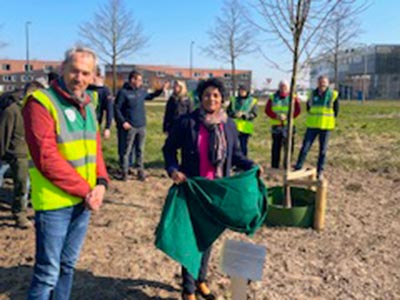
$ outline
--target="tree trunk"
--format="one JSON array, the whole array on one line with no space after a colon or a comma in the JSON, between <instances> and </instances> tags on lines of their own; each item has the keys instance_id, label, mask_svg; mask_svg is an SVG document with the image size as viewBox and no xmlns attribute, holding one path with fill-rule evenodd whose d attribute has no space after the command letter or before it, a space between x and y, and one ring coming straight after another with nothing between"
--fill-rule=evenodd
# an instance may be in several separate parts
<instances>
[{"instance_id":1,"label":"tree trunk","mask_svg":"<svg viewBox=\"0 0 400 300\"><path fill-rule=\"evenodd\" d=\"M232 88L231 93L232 91L232 96L235 96L235 93L237 89L237 81L236 74L235 59L232 59L231 62L231 78Z\"/></svg>"},{"instance_id":2,"label":"tree trunk","mask_svg":"<svg viewBox=\"0 0 400 300\"><path fill-rule=\"evenodd\" d=\"M283 204L285 208L292 208L292 203L290 187L287 183L288 176L291 170L291 158L292 154L291 151L292 147L293 127L295 95L296 89L297 74L297 70L299 55L300 32L296 32L294 40L294 51L292 71L292 75L290 87L290 101L288 113L287 118L287 138L285 150L285 169L283 181L284 181L284 191L285 195Z\"/></svg>"},{"instance_id":3,"label":"tree trunk","mask_svg":"<svg viewBox=\"0 0 400 300\"><path fill-rule=\"evenodd\" d=\"M117 69L116 60L114 56L112 59L112 91L114 96L116 95L117 85Z\"/></svg>"}]
</instances>

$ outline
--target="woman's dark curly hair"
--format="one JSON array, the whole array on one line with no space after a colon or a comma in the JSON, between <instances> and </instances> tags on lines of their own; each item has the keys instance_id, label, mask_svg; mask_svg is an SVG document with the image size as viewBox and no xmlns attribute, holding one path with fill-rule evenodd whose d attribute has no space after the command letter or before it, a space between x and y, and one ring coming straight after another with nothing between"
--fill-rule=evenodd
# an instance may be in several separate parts
<instances>
[{"instance_id":1,"label":"woman's dark curly hair","mask_svg":"<svg viewBox=\"0 0 400 300\"><path fill-rule=\"evenodd\" d=\"M226 95L226 91L224 85L222 81L216 78L211 78L209 79L200 81L197 87L196 91L198 96L200 100L200 102L202 101L202 97L205 90L209 87L213 87L219 90L220 93L222 97L222 103L225 99Z\"/></svg>"}]
</instances>

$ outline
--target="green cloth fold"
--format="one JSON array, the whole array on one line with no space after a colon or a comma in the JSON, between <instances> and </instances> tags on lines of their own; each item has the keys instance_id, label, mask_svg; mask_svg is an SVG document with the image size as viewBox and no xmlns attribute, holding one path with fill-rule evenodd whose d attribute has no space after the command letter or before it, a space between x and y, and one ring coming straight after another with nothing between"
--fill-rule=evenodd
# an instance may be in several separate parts
<instances>
[{"instance_id":1,"label":"green cloth fold","mask_svg":"<svg viewBox=\"0 0 400 300\"><path fill-rule=\"evenodd\" d=\"M174 185L170 188L156 232L155 246L181 264L197 279L200 268L202 254L222 233L226 228L251 235L263 224L267 214L266 187L258 175L258 167L234 176L214 180L210 180L200 177L191 178L181 185Z\"/></svg>"}]
</instances>

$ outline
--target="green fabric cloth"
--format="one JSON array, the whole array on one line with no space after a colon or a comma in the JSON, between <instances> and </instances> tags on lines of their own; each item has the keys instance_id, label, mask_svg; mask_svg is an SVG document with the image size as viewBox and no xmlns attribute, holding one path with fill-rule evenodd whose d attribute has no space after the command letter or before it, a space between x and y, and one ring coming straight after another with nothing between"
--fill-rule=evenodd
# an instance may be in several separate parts
<instances>
[{"instance_id":1,"label":"green fabric cloth","mask_svg":"<svg viewBox=\"0 0 400 300\"><path fill-rule=\"evenodd\" d=\"M156 232L156 247L184 266L196 280L199 273L202 254L222 233L226 228L251 235L263 224L267 214L266 187L257 174L258 168L253 169L231 177L213 180L197 177L188 179L186 183L179 185L174 185L170 188Z\"/></svg>"}]
</instances>

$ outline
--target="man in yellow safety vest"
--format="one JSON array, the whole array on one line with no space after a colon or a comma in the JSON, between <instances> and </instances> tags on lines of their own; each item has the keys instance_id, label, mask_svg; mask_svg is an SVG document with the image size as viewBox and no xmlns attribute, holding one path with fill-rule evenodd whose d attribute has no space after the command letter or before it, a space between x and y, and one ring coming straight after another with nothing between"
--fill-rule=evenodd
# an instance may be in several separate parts
<instances>
[{"instance_id":1,"label":"man in yellow safety vest","mask_svg":"<svg viewBox=\"0 0 400 300\"><path fill-rule=\"evenodd\" d=\"M86 233L90 217L90 210L97 210L101 206L109 179L103 159L95 109L94 93L87 94L86 90L93 77L97 60L95 52L87 48L78 47L67 51L62 67L62 75L58 80L54 80L49 88L37 90L25 98L23 112L26 138L30 156L29 169L32 189L31 196L33 207L35 211L36 251L33 277L28 296L28 300L41 299L69 300L75 264L78 258Z\"/></svg>"},{"instance_id":2,"label":"man in yellow safety vest","mask_svg":"<svg viewBox=\"0 0 400 300\"><path fill-rule=\"evenodd\" d=\"M313 90L307 102L307 110L308 112L306 120L306 126L307 128L300 153L296 164L295 169L298 170L302 168L308 153L316 137L319 136L319 154L317 166L317 170L318 178L322 180L328 145L328 142L331 132L335 127L335 121L339 111L339 105L338 92L329 87L329 80L327 76L320 76L318 79L318 89Z\"/></svg>"}]
</instances>

